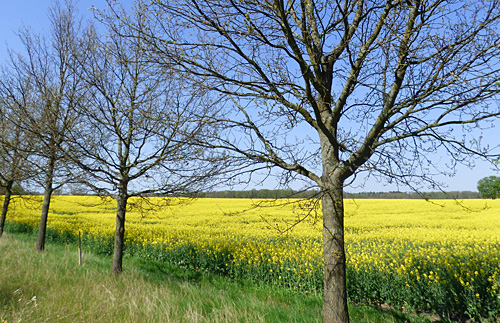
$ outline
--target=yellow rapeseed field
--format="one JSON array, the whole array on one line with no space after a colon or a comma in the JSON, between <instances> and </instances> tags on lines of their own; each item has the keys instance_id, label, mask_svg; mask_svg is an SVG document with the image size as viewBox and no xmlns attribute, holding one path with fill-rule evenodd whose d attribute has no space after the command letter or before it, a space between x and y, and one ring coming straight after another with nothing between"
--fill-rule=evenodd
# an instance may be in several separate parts
<instances>
[{"instance_id":1,"label":"yellow rapeseed field","mask_svg":"<svg viewBox=\"0 0 500 323\"><path fill-rule=\"evenodd\" d=\"M345 200L346 244L350 298L357 301L386 302L401 305L410 304L419 309L436 311L443 315L452 315L461 312L471 315L483 315L482 308L500 308L500 200L436 200L429 202L421 200L375 200ZM321 214L318 204L312 211L305 202L285 200L276 201L240 199L163 200L159 198L131 200L126 222L127 243L144 254L158 248L181 264L190 263L197 266L211 266L234 276L248 275L298 289L321 290L322 279ZM53 199L48 227L60 232L83 233L88 237L111 237L114 231L116 203L112 199L102 200L96 197L76 197L58 196ZM14 200L7 221L37 226L39 219L39 203Z\"/></svg>"}]
</instances>

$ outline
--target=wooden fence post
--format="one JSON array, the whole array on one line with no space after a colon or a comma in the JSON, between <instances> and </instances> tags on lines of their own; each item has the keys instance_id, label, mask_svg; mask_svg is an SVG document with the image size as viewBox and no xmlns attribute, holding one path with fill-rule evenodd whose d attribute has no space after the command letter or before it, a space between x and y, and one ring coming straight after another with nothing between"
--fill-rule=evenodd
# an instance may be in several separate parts
<instances>
[{"instance_id":1,"label":"wooden fence post","mask_svg":"<svg viewBox=\"0 0 500 323\"><path fill-rule=\"evenodd\" d=\"M81 233L79 230L78 244L78 248L79 262L80 267L82 264L82 258L81 241Z\"/></svg>"}]
</instances>

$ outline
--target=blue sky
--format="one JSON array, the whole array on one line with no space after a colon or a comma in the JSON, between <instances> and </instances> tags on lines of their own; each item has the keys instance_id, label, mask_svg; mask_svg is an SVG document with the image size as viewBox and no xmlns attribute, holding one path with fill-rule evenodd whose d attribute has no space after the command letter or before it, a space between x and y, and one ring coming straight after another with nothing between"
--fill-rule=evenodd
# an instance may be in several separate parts
<instances>
[{"instance_id":1,"label":"blue sky","mask_svg":"<svg viewBox=\"0 0 500 323\"><path fill-rule=\"evenodd\" d=\"M30 27L33 31L41 33L47 33L50 29L48 14L48 10L52 3L52 0L2 0L2 9L0 12L0 58L5 62L6 52L7 48L14 49L18 49L20 44L17 38L16 33L21 27L25 26ZM76 2L79 13L86 17L92 17L92 13L88 9L94 6L97 8L105 8L106 0L81 0ZM65 0L60 0L62 4Z\"/></svg>"},{"instance_id":2,"label":"blue sky","mask_svg":"<svg viewBox=\"0 0 500 323\"><path fill-rule=\"evenodd\" d=\"M34 32L47 33L49 29L48 9L52 2L49 0L3 0L0 15L0 65L7 61L7 48L14 50L20 50L20 44L15 33L23 26L29 26ZM465 167L459 167L457 170L457 175L453 177L438 177L437 179L448 184L447 190L452 191L475 191L477 186L477 181L483 177L493 175L500 176L500 173L495 171L486 163L479 161L474 169L469 169ZM388 185L385 183L379 183L374 180L370 180L362 187L358 187L362 180L354 182L353 187L346 189L350 192L369 191L388 191L398 189L397 187ZM100 9L105 7L106 0L80 0L77 4L80 13L86 17L91 17L92 13L88 9L93 6ZM487 133L484 133L484 139L492 146L498 145L498 139L500 134L499 130L493 129ZM273 188L274 184L272 180L266 180L266 188ZM403 191L408 190L403 187L399 189ZM254 188L251 185L243 188ZM496 124L500 127L500 120ZM499 153L498 147L496 152Z\"/></svg>"}]
</instances>

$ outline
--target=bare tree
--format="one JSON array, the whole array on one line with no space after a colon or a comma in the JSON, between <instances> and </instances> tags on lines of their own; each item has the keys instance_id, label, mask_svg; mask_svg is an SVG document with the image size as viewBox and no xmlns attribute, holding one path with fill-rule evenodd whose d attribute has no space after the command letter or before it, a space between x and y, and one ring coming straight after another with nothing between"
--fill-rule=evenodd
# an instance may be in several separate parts
<instances>
[{"instance_id":1,"label":"bare tree","mask_svg":"<svg viewBox=\"0 0 500 323\"><path fill-rule=\"evenodd\" d=\"M49 13L52 28L49 40L33 33L27 27L18 34L26 52L15 55L11 53L11 74L21 82L29 82L21 89L21 93L10 92L9 99L15 107L17 127L28 133L32 141L31 164L37 168L37 181L43 188L44 194L36 251L43 251L45 247L45 236L51 197L53 192L71 179L73 174L67 153L72 151L68 146L67 134L69 130L77 124L77 108L83 101L80 78L74 69L75 63L74 55L79 24L75 17L75 8L69 0L64 8L58 3L54 4Z\"/></svg>"},{"instance_id":2,"label":"bare tree","mask_svg":"<svg viewBox=\"0 0 500 323\"><path fill-rule=\"evenodd\" d=\"M7 99L1 95L5 93L3 86L9 84L8 77L5 73L0 82L0 110L2 117L0 120L0 183L5 190L4 200L0 220L0 237L3 235L4 227L9 206L13 191L14 182L20 184L23 180L27 180L34 175L31 169L28 161L31 151L31 139L28 132L23 131L23 129L16 126L19 120L11 120L15 115ZM12 90L7 91L11 93L16 91ZM14 86L14 84L9 85Z\"/></svg>"},{"instance_id":3,"label":"bare tree","mask_svg":"<svg viewBox=\"0 0 500 323\"><path fill-rule=\"evenodd\" d=\"M499 1L389 0L327 0L228 0L184 0L154 1L139 1L135 9L143 16L129 24L140 32L140 37L156 54L156 60L169 63L173 61L196 82L201 78L205 87L225 95L234 107L216 121L228 130L223 136L208 138L213 148L224 149L235 157L282 169L286 176L301 175L317 185L322 192L324 265L324 299L322 318L324 322L348 322L344 238L343 190L361 172L377 174L395 182L419 188L418 183L438 184L431 174L452 171L457 163L468 164L476 158L493 159L493 151L482 147L479 137L483 128L498 120L500 113L497 101L500 72ZM450 162L444 169L434 168L431 154L448 154ZM125 20L122 12L115 11L121 22Z\"/></svg>"},{"instance_id":4,"label":"bare tree","mask_svg":"<svg viewBox=\"0 0 500 323\"><path fill-rule=\"evenodd\" d=\"M211 180L209 175L218 170L217 164L211 163L208 154L190 144L196 137L214 130L207 127L205 114L213 110L209 97L192 88L184 88L181 76L148 61L147 50L144 43L136 37L121 37L124 26L110 23L107 36L99 36L91 27L86 38L87 47L80 57L82 64L82 76L87 84L89 93L89 100L81 110L84 126L78 128L73 137L82 154L80 165L90 177L85 182L95 191L102 195L114 197L117 203L112 272L121 273L125 234L125 219L130 197L140 197L152 195L173 196L198 190Z\"/></svg>"}]
</instances>

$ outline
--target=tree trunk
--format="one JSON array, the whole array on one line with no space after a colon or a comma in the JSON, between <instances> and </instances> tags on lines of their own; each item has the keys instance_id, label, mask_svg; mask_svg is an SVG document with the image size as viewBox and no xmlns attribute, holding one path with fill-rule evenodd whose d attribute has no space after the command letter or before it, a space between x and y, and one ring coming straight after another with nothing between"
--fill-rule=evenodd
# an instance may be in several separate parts
<instances>
[{"instance_id":1,"label":"tree trunk","mask_svg":"<svg viewBox=\"0 0 500 323\"><path fill-rule=\"evenodd\" d=\"M324 287L322 317L322 322L349 322L347 303L346 270L346 261L344 245L344 219L343 196L343 190L342 183L333 187L326 189L322 198L323 224L323 245L324 249L323 253L324 261Z\"/></svg>"},{"instance_id":2,"label":"tree trunk","mask_svg":"<svg viewBox=\"0 0 500 323\"><path fill-rule=\"evenodd\" d=\"M45 240L47 224L49 208L50 208L51 196L53 192L53 183L55 163L55 159L51 159L49 162L46 178L44 197L41 216L40 221L37 241L35 250L39 252L44 251L45 247Z\"/></svg>"},{"instance_id":3,"label":"tree trunk","mask_svg":"<svg viewBox=\"0 0 500 323\"><path fill-rule=\"evenodd\" d=\"M327 323L333 322L338 323L349 323L349 317L347 303L346 268L346 259L344 245L344 215L342 170L338 163L334 149L326 138L322 137L321 143L323 163L322 192L323 234L324 282L323 304L322 311L322 322Z\"/></svg>"},{"instance_id":4,"label":"tree trunk","mask_svg":"<svg viewBox=\"0 0 500 323\"><path fill-rule=\"evenodd\" d=\"M114 247L113 259L112 268L113 273L118 274L122 272L122 263L124 244L125 222L126 208L127 204L128 196L126 188L126 184L121 184L119 188L118 196L116 197L117 203L116 226L115 230Z\"/></svg>"},{"instance_id":5,"label":"tree trunk","mask_svg":"<svg viewBox=\"0 0 500 323\"><path fill-rule=\"evenodd\" d=\"M44 251L45 247L45 240L47 224L48 216L50 205L51 196L53 191L52 186L52 178L48 179L46 184L43 203L42 207L42 211L40 221L37 241L35 251Z\"/></svg>"},{"instance_id":6,"label":"tree trunk","mask_svg":"<svg viewBox=\"0 0 500 323\"><path fill-rule=\"evenodd\" d=\"M9 180L8 182L7 180L6 190L4 200L1 217L0 218L0 238L2 237L4 229L4 227L6 219L6 214L7 214L10 201L12 193L13 180Z\"/></svg>"}]
</instances>

